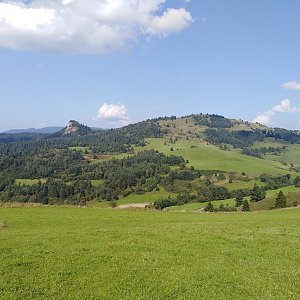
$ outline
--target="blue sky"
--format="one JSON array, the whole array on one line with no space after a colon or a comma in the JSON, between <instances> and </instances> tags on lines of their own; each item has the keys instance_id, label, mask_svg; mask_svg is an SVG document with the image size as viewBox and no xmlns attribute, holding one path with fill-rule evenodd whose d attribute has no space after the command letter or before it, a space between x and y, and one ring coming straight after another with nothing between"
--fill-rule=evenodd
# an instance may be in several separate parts
<instances>
[{"instance_id":1,"label":"blue sky","mask_svg":"<svg viewBox=\"0 0 300 300\"><path fill-rule=\"evenodd\" d=\"M138 121L148 118L167 115L184 115L194 113L214 113L250 121L255 120L273 126L300 129L300 38L300 0L229 0L225 1L215 0L169 1L151 0L129 1L112 0L81 0L48 1L38 0L25 5L18 1L0 1L0 92L0 131L12 128L40 127L66 124L70 118L95 127L111 127ZM101 4L101 15L95 15L83 8L88 1L91 7ZM135 3L142 3L146 7L142 16ZM57 17L62 6L68 12ZM84 15L84 24L77 19ZM47 18L49 22L40 26Z\"/></svg>"}]
</instances>

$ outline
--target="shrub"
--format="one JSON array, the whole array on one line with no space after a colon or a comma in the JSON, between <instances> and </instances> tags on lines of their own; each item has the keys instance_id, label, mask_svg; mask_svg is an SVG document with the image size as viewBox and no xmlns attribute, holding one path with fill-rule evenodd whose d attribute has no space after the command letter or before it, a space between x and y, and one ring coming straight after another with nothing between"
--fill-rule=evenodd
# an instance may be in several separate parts
<instances>
[{"instance_id":1,"label":"shrub","mask_svg":"<svg viewBox=\"0 0 300 300\"><path fill-rule=\"evenodd\" d=\"M204 210L208 212L214 212L214 207L212 203L210 201L205 208Z\"/></svg>"}]
</instances>

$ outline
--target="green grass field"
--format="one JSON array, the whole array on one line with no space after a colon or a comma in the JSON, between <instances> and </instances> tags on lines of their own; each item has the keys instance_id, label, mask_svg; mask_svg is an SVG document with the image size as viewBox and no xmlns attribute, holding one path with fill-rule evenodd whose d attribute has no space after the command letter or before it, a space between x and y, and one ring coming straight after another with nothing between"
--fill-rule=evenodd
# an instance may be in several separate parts
<instances>
[{"instance_id":1,"label":"green grass field","mask_svg":"<svg viewBox=\"0 0 300 300\"><path fill-rule=\"evenodd\" d=\"M187 160L189 160L189 166L193 166L197 169L204 170L221 170L229 172L236 172L238 173L245 172L249 175L259 175L263 173L274 174L285 174L289 171L281 163L271 160L259 159L239 154L235 151L224 151L214 146L201 143L198 141L188 141L183 139L173 144L163 144L169 139L163 138L152 138L147 140L148 144L144 147L135 147L135 151L140 151L154 149L169 155L174 154L172 155L182 156ZM172 147L174 151L170 151Z\"/></svg>"},{"instance_id":2,"label":"green grass field","mask_svg":"<svg viewBox=\"0 0 300 300\"><path fill-rule=\"evenodd\" d=\"M300 209L251 213L221 214L169 213L137 211L126 211L103 209L41 207L37 208L0 208L0 299L131 299L259 299L299 299L300 287L299 262Z\"/></svg>"}]
</instances>

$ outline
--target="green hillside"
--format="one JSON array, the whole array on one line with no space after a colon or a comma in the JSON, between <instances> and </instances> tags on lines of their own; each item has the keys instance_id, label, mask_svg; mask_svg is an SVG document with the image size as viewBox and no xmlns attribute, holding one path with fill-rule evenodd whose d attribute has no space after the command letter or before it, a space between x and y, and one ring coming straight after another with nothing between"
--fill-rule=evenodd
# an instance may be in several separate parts
<instances>
[{"instance_id":1,"label":"green hillside","mask_svg":"<svg viewBox=\"0 0 300 300\"><path fill-rule=\"evenodd\" d=\"M264 159L259 159L242 155L235 150L227 151L222 150L212 145L208 145L202 141L181 139L172 144L168 143L168 138L153 138L149 139L146 139L146 147L136 147L135 151L142 151L146 149L154 149L169 155L173 154L174 155L182 156L189 161L189 165L201 170L219 170L227 172L239 172L237 173L245 172L251 175L258 175L263 173L274 174L286 174L289 170L287 166L275 161ZM172 147L174 151L170 151Z\"/></svg>"}]
</instances>

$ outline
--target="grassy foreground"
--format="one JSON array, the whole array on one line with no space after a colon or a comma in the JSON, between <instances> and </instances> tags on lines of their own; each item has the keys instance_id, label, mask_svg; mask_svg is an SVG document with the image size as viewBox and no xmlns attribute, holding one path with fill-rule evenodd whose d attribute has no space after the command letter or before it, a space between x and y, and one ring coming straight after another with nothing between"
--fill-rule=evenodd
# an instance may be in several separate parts
<instances>
[{"instance_id":1,"label":"grassy foreground","mask_svg":"<svg viewBox=\"0 0 300 300\"><path fill-rule=\"evenodd\" d=\"M0 299L7 299L298 299L300 291L299 259L300 209L254 213L212 214L167 213L102 209L93 209L46 207L34 208L0 208Z\"/></svg>"}]
</instances>

